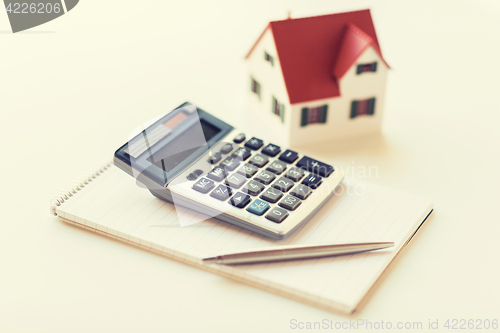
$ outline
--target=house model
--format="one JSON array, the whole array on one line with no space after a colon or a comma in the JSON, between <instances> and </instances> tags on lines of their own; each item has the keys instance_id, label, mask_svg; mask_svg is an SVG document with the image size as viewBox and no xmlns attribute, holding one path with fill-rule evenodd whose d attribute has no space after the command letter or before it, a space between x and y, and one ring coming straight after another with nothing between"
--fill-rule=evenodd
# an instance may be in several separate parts
<instances>
[{"instance_id":1,"label":"house model","mask_svg":"<svg viewBox=\"0 0 500 333\"><path fill-rule=\"evenodd\" d=\"M249 68L249 107L253 115L260 117L270 130L275 132L292 146L331 141L380 131L381 126L387 76L389 67L383 58L369 10L359 11L270 22L249 52L246 57Z\"/></svg>"}]
</instances>

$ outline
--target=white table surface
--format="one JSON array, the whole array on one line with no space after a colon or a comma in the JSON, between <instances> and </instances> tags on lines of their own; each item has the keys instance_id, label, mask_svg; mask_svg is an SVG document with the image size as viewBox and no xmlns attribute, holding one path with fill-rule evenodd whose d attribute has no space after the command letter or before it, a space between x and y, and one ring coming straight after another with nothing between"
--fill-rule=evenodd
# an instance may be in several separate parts
<instances>
[{"instance_id":1,"label":"white table surface","mask_svg":"<svg viewBox=\"0 0 500 333\"><path fill-rule=\"evenodd\" d=\"M0 257L0 331L81 332L117 331L122 332L293 332L290 321L345 321L361 319L377 322L423 322L424 332L430 320L438 320L441 330L447 319L500 319L500 220L499 213L500 133L499 79L500 2L493 0L455 1L253 1L246 5L239 1L116 1L83 0L68 15L23 33L11 34L6 14L0 10L0 133L2 152L1 164ZM282 19L290 9L293 17L330 13L371 7L382 51L393 69L390 74L383 135L334 145L327 144L306 148L309 153L345 167L376 166L380 172L371 181L433 199L435 213L384 274L353 317L334 314L193 268L65 224L49 214L48 203L52 196L111 155L137 124L189 100L234 125L246 127L245 94L248 78L243 57L269 20Z\"/></svg>"}]
</instances>

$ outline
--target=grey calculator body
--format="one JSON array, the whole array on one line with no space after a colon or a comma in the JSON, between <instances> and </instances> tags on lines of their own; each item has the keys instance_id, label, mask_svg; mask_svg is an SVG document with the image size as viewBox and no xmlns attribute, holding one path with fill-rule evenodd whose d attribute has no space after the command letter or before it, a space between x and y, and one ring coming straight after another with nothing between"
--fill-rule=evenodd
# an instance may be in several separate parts
<instances>
[{"instance_id":1,"label":"grey calculator body","mask_svg":"<svg viewBox=\"0 0 500 333\"><path fill-rule=\"evenodd\" d=\"M258 233L276 239L281 239L291 234L310 220L314 215L331 197L343 179L343 173L332 166L296 152L250 136L191 104L185 103L148 127L117 150L114 156L114 164L135 178L157 197Z\"/></svg>"}]
</instances>

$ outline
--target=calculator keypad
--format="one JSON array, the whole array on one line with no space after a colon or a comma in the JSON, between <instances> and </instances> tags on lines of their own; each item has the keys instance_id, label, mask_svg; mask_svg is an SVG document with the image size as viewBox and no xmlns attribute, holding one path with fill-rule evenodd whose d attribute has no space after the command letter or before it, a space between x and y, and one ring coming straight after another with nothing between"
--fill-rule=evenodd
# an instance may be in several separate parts
<instances>
[{"instance_id":1,"label":"calculator keypad","mask_svg":"<svg viewBox=\"0 0 500 333\"><path fill-rule=\"evenodd\" d=\"M259 216L263 215L270 207L270 205L266 202L259 199L256 199L248 206L247 211L249 211L249 212Z\"/></svg>"},{"instance_id":2,"label":"calculator keypad","mask_svg":"<svg viewBox=\"0 0 500 333\"><path fill-rule=\"evenodd\" d=\"M226 170L231 171L232 171L238 167L240 163L241 159L233 157L234 156L228 156L221 162L220 166Z\"/></svg>"},{"instance_id":3,"label":"calculator keypad","mask_svg":"<svg viewBox=\"0 0 500 333\"><path fill-rule=\"evenodd\" d=\"M293 211L298 207L299 207L302 202L300 199L291 195L287 195L279 202L279 206L280 206L287 209L288 210Z\"/></svg>"},{"instance_id":4,"label":"calculator keypad","mask_svg":"<svg viewBox=\"0 0 500 333\"><path fill-rule=\"evenodd\" d=\"M282 222L288 217L289 213L285 210L281 208L277 207L273 207L265 217L270 220L276 223L280 223Z\"/></svg>"},{"instance_id":5,"label":"calculator keypad","mask_svg":"<svg viewBox=\"0 0 500 333\"><path fill-rule=\"evenodd\" d=\"M192 188L197 191L203 193L207 193L215 186L214 182L206 178L200 178L197 182L193 184Z\"/></svg>"},{"instance_id":6,"label":"calculator keypad","mask_svg":"<svg viewBox=\"0 0 500 333\"><path fill-rule=\"evenodd\" d=\"M269 158L267 156L260 154L256 154L247 162L260 168L267 164L269 162Z\"/></svg>"},{"instance_id":7,"label":"calculator keypad","mask_svg":"<svg viewBox=\"0 0 500 333\"><path fill-rule=\"evenodd\" d=\"M265 186L261 183L254 180L250 180L242 189L242 191L247 193L253 196L255 196L259 194L264 190Z\"/></svg>"},{"instance_id":8,"label":"calculator keypad","mask_svg":"<svg viewBox=\"0 0 500 333\"><path fill-rule=\"evenodd\" d=\"M231 188L228 187L223 185L219 185L217 188L210 193L210 196L219 200L223 201L227 199L232 195L232 191Z\"/></svg>"},{"instance_id":9,"label":"calculator keypad","mask_svg":"<svg viewBox=\"0 0 500 333\"><path fill-rule=\"evenodd\" d=\"M276 177L274 173L264 170L263 169L254 179L257 181L262 183L266 185L270 184Z\"/></svg>"},{"instance_id":10,"label":"calculator keypad","mask_svg":"<svg viewBox=\"0 0 500 333\"><path fill-rule=\"evenodd\" d=\"M253 137L252 138L248 140L245 144L245 147L249 148L253 150L257 150L261 148L263 145L263 141L260 139Z\"/></svg>"},{"instance_id":11,"label":"calculator keypad","mask_svg":"<svg viewBox=\"0 0 500 333\"><path fill-rule=\"evenodd\" d=\"M243 208L247 206L251 201L251 200L250 196L241 192L237 192L234 196L230 198L229 203L234 206L238 208Z\"/></svg>"},{"instance_id":12,"label":"calculator keypad","mask_svg":"<svg viewBox=\"0 0 500 333\"><path fill-rule=\"evenodd\" d=\"M293 163L298 157L298 153L295 152L290 150L286 150L285 152L280 155L279 159L287 163Z\"/></svg>"},{"instance_id":13,"label":"calculator keypad","mask_svg":"<svg viewBox=\"0 0 500 333\"><path fill-rule=\"evenodd\" d=\"M279 152L280 154L281 149L279 146L272 144L268 144L267 146L262 149L262 153L271 157L275 157Z\"/></svg>"},{"instance_id":14,"label":"calculator keypad","mask_svg":"<svg viewBox=\"0 0 500 333\"><path fill-rule=\"evenodd\" d=\"M303 179L302 184L306 185L313 189L316 189L322 182L322 177L318 176L314 174L310 174L310 175Z\"/></svg>"},{"instance_id":15,"label":"calculator keypad","mask_svg":"<svg viewBox=\"0 0 500 333\"><path fill-rule=\"evenodd\" d=\"M246 139L246 137L244 133L241 133L237 135L233 138L233 142L238 144L242 142Z\"/></svg>"},{"instance_id":16,"label":"calculator keypad","mask_svg":"<svg viewBox=\"0 0 500 333\"><path fill-rule=\"evenodd\" d=\"M226 143L220 150L220 151L222 154L226 154L230 153L233 149L233 145L229 143Z\"/></svg>"},{"instance_id":17,"label":"calculator keypad","mask_svg":"<svg viewBox=\"0 0 500 333\"><path fill-rule=\"evenodd\" d=\"M285 176L295 182L297 182L301 179L302 179L305 173L303 169L298 168L294 166L295 167L290 168L285 174Z\"/></svg>"},{"instance_id":18,"label":"calculator keypad","mask_svg":"<svg viewBox=\"0 0 500 333\"><path fill-rule=\"evenodd\" d=\"M278 175L282 173L287 167L286 163L277 160L272 162L266 167L266 170L270 171Z\"/></svg>"},{"instance_id":19,"label":"calculator keypad","mask_svg":"<svg viewBox=\"0 0 500 333\"><path fill-rule=\"evenodd\" d=\"M246 177L242 175L237 173L234 173L230 175L225 179L225 183L229 186L237 189L241 187L246 181Z\"/></svg>"},{"instance_id":20,"label":"calculator keypad","mask_svg":"<svg viewBox=\"0 0 500 333\"><path fill-rule=\"evenodd\" d=\"M293 181L289 179L284 177L280 177L279 179L274 182L272 186L277 189L283 192L287 192L293 187L294 183Z\"/></svg>"},{"instance_id":21,"label":"calculator keypad","mask_svg":"<svg viewBox=\"0 0 500 333\"><path fill-rule=\"evenodd\" d=\"M237 172L247 177L248 178L250 178L255 175L258 170L258 168L253 165L247 163L240 167Z\"/></svg>"},{"instance_id":22,"label":"calculator keypad","mask_svg":"<svg viewBox=\"0 0 500 333\"><path fill-rule=\"evenodd\" d=\"M244 160L249 159L247 158L251 156L251 151L248 149L244 147L240 147L231 155L234 157L239 158L244 161Z\"/></svg>"},{"instance_id":23,"label":"calculator keypad","mask_svg":"<svg viewBox=\"0 0 500 333\"><path fill-rule=\"evenodd\" d=\"M260 197L261 198L271 203L276 203L283 195L284 194L280 191L274 188L268 188L268 189L264 191Z\"/></svg>"},{"instance_id":24,"label":"calculator keypad","mask_svg":"<svg viewBox=\"0 0 500 333\"><path fill-rule=\"evenodd\" d=\"M220 163L205 175L205 179L201 173L199 179L194 178L192 188L197 191L209 195L217 200L224 201L233 206L276 223L281 223L296 211L302 204L322 183L334 170L332 166L299 154L289 149L282 151L281 147L270 143L266 144L260 139L253 137L247 141L243 132L233 139L233 143L225 143L216 153L209 156L208 162L212 164Z\"/></svg>"},{"instance_id":25,"label":"calculator keypad","mask_svg":"<svg viewBox=\"0 0 500 333\"><path fill-rule=\"evenodd\" d=\"M305 185L301 184L298 184L290 193L290 194L299 198L300 199L304 200L308 198L311 194L312 193L312 189L309 187Z\"/></svg>"},{"instance_id":26,"label":"calculator keypad","mask_svg":"<svg viewBox=\"0 0 500 333\"><path fill-rule=\"evenodd\" d=\"M216 153L211 155L210 155L207 160L210 164L214 164L218 163L221 159L222 158L222 154L219 152Z\"/></svg>"},{"instance_id":27,"label":"calculator keypad","mask_svg":"<svg viewBox=\"0 0 500 333\"><path fill-rule=\"evenodd\" d=\"M227 175L227 172L222 167L218 166L214 168L207 174L207 177L211 179L219 182L223 180Z\"/></svg>"},{"instance_id":28,"label":"calculator keypad","mask_svg":"<svg viewBox=\"0 0 500 333\"><path fill-rule=\"evenodd\" d=\"M313 159L306 156L304 156L296 163L297 167L304 169L315 174L317 174L322 177L328 177L334 170L333 166L318 161Z\"/></svg>"}]
</instances>

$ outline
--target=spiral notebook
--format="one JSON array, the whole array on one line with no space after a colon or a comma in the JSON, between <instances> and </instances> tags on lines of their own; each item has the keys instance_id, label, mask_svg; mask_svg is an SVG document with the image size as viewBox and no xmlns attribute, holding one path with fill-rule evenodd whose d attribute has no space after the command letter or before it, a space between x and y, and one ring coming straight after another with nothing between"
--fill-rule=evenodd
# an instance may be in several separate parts
<instances>
[{"instance_id":1,"label":"spiral notebook","mask_svg":"<svg viewBox=\"0 0 500 333\"><path fill-rule=\"evenodd\" d=\"M290 298L335 312L352 313L401 249L413 236L432 211L432 204L427 200L369 183L346 181L341 189L301 230L284 240L276 241L213 218L183 227L178 223L178 216L182 215L182 219L200 219L200 213L183 208L174 209L174 205L154 197L145 189L138 186L134 179L109 163L74 185L51 202L51 212L66 222L154 252L165 256ZM277 245L364 242L371 241L395 241L395 248L373 252L336 257L261 264L232 266L203 264L201 258L226 252Z\"/></svg>"}]
</instances>

